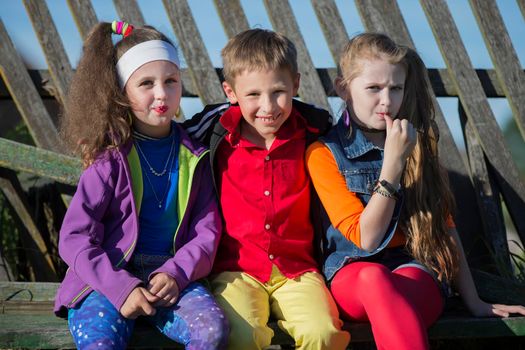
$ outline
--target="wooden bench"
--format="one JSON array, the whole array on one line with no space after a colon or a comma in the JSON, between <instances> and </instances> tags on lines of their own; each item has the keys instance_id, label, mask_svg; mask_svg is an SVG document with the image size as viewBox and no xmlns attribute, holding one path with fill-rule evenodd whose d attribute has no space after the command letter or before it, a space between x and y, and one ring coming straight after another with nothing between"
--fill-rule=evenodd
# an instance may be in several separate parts
<instances>
[{"instance_id":1,"label":"wooden bench","mask_svg":"<svg viewBox=\"0 0 525 350\"><path fill-rule=\"evenodd\" d=\"M56 317L52 311L52 301L59 284L55 283L0 282L0 339L0 349L24 348L31 349L52 349L71 348L75 347L67 326L67 321ZM480 319L466 316L463 310L449 309L446 315L430 328L429 333L431 340L476 338L497 338L521 336L525 336L525 317L495 318ZM158 331L144 322L138 322L130 344L130 348L171 348L182 349L167 338L159 335ZM351 333L353 349L357 344L373 342L370 324L353 323L346 323L344 328ZM275 332L272 344L284 347L293 347L293 340L279 329L274 321L270 323Z\"/></svg>"},{"instance_id":2,"label":"wooden bench","mask_svg":"<svg viewBox=\"0 0 525 350\"><path fill-rule=\"evenodd\" d=\"M428 69L435 97L458 97L459 111L468 159L464 159L454 141L441 109L437 107L436 120L440 130L440 156L449 173L458 206L455 220L473 272L479 294L488 301L525 304L525 286L511 275L511 263L502 211L502 197L520 241L525 242L525 187L486 98L497 97L507 99L523 139L525 134L525 75L497 6L494 0L469 0L470 5L494 65L494 69L474 69L446 2L442 0L419 0L446 65L446 69ZM53 255L55 236L37 216L47 213L41 199L30 201L28 192L21 183L21 174L36 176L57 184L57 191L62 195L72 192L80 174L80 161L63 154L54 122L74 72L45 1L23 0L24 4L48 63L48 70L28 71L0 19L0 117L10 119L22 118L31 135L34 147L0 137L0 189L9 203L21 234L20 243L31 266L31 281L58 281L60 277L59 259ZM57 285L46 283L1 282L0 348L74 348L65 322L51 315L51 302ZM221 84L221 70L212 65L187 1L163 1L163 10L169 19L187 65L182 71L183 97L200 97L204 104L224 100ZM299 96L305 101L329 108L328 97L334 97L333 79L337 70L315 68L309 53L291 7L287 0L264 0L264 6L274 29L287 35L297 45L299 69L302 75ZM476 319L470 317L459 307L448 311L428 332L434 343L446 339L494 338L498 340L525 336L525 321L523 317ZM414 47L406 21L397 3L390 0L354 0L365 30L385 32L398 42ZM311 0L312 6L335 62L349 36L334 0ZM250 27L239 0L213 0L228 38ZM82 38L98 20L90 1L66 0ZM148 326L138 325L131 345L138 348L173 347ZM114 5L121 19L138 25L145 22L137 1L115 1ZM352 349L372 341L370 327L365 324L346 324L345 328L352 332ZM273 344L291 347L293 342L272 323L276 333ZM12 275L0 269L0 281L12 279ZM517 2L525 16L525 2L521 0ZM53 210L52 217L59 222L60 216ZM0 262L3 253L0 245Z\"/></svg>"}]
</instances>

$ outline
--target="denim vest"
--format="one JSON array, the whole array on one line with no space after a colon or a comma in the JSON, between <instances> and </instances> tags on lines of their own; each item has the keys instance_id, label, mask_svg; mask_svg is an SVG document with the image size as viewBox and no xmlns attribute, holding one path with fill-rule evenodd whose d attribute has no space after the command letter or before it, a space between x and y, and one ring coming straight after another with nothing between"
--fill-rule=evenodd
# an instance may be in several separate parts
<instances>
[{"instance_id":1,"label":"denim vest","mask_svg":"<svg viewBox=\"0 0 525 350\"><path fill-rule=\"evenodd\" d=\"M376 182L379 178L383 160L383 150L373 145L356 126L345 113L334 128L326 136L319 139L331 150L337 164L339 172L344 176L348 190L355 193L365 207L370 199ZM402 200L401 198L396 204L393 215L382 242L374 251L370 252L363 250L350 241L325 218L328 227L323 246L324 260L323 272L328 282L332 279L337 271L350 262L377 254L385 248L393 237L398 223ZM349 121L352 125L351 130L348 125Z\"/></svg>"}]
</instances>

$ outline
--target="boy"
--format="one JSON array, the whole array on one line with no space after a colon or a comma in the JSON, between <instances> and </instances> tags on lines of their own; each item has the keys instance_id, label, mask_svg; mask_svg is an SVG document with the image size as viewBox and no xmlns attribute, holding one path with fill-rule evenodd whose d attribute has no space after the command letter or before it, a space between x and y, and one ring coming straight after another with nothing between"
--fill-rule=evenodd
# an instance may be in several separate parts
<instances>
[{"instance_id":1,"label":"boy","mask_svg":"<svg viewBox=\"0 0 525 350\"><path fill-rule=\"evenodd\" d=\"M222 86L231 104L209 106L186 123L188 133L210 145L215 185L219 196L225 227L213 269L212 282L213 293L229 318L231 326L229 349L261 349L270 345L273 332L267 325L270 314L278 320L278 325L295 339L296 346L301 349L345 349L349 341L349 333L342 331L337 309L318 269L313 254L313 230L310 218L310 181L305 169L304 158L306 146L329 128L332 120L327 112L293 100L299 86L295 46L285 37L269 30L253 29L239 34L230 40L222 52L225 81Z\"/></svg>"}]
</instances>

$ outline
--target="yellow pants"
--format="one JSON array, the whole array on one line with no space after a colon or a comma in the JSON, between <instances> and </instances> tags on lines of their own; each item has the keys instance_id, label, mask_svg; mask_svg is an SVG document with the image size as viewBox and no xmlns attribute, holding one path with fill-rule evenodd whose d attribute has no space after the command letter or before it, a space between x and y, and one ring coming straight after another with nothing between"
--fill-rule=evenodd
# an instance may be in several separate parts
<instances>
[{"instance_id":1,"label":"yellow pants","mask_svg":"<svg viewBox=\"0 0 525 350\"><path fill-rule=\"evenodd\" d=\"M273 330L266 325L271 314L278 322L278 326L294 338L297 349L326 350L346 349L350 339L349 333L341 330L342 322L339 317L337 308L320 274L313 272L309 272L293 279L286 278L274 264L270 280L266 283L262 283L244 272L223 272L213 277L211 284L213 293L229 319L231 329L228 349L243 350L262 349L270 345L273 334Z\"/></svg>"}]
</instances>

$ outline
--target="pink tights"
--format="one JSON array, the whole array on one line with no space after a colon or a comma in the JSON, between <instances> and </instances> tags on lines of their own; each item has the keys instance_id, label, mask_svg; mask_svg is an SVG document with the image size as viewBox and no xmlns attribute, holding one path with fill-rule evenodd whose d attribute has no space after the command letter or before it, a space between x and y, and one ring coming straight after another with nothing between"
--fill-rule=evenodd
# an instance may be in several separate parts
<instances>
[{"instance_id":1,"label":"pink tights","mask_svg":"<svg viewBox=\"0 0 525 350\"><path fill-rule=\"evenodd\" d=\"M334 298L340 309L342 318L354 321L370 321L378 350L389 349L428 349L427 329L441 314L443 307L443 299L437 284L430 274L416 267L410 266L400 268L392 272L382 264L366 262L355 262L345 266L337 273L332 282L331 288Z\"/></svg>"}]
</instances>

